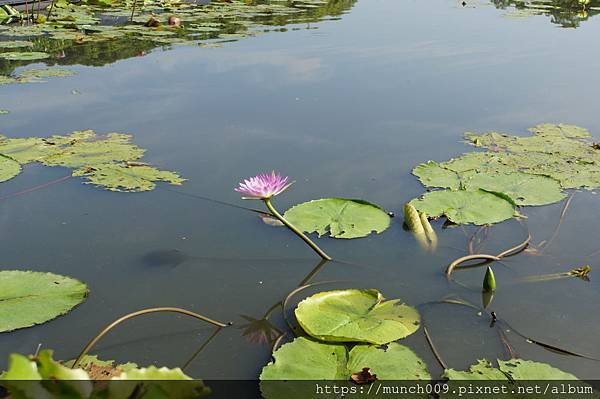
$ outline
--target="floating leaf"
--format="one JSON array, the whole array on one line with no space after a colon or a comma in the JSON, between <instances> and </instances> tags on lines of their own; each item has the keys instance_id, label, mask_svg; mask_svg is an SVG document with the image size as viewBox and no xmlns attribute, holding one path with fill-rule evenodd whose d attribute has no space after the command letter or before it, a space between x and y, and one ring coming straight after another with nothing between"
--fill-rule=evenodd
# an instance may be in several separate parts
<instances>
[{"instance_id":1,"label":"floating leaf","mask_svg":"<svg viewBox=\"0 0 600 399\"><path fill-rule=\"evenodd\" d=\"M498 360L499 368L494 368L489 361L482 359L477 364L470 367L469 371L458 371L451 369L446 369L441 377L451 380L493 380L500 381L507 380L511 381L526 380L577 380L577 377L572 374L568 373L544 363L520 359L511 359L507 361Z\"/></svg>"},{"instance_id":2,"label":"floating leaf","mask_svg":"<svg viewBox=\"0 0 600 399\"><path fill-rule=\"evenodd\" d=\"M544 205L558 202L565 198L566 194L562 191L559 182L549 177L518 172L508 173L493 173L477 173L464 180L464 186L466 190L481 189L489 191L500 192L505 194L512 198L519 205Z\"/></svg>"},{"instance_id":3,"label":"floating leaf","mask_svg":"<svg viewBox=\"0 0 600 399\"><path fill-rule=\"evenodd\" d=\"M146 392L146 397L177 399L194 399L207 395L212 391L200 380L195 380L188 376L179 368L170 369L165 367L158 368L154 366L147 367L149 368L133 369L123 372L117 377L112 378L113 381L118 380L124 382L114 383L109 386L109 397L112 399L124 399L131 398L133 393L142 391ZM172 381L180 381L176 384Z\"/></svg>"},{"instance_id":4,"label":"floating leaf","mask_svg":"<svg viewBox=\"0 0 600 399\"><path fill-rule=\"evenodd\" d=\"M11 158L0 154L0 182L3 182L9 180L14 177L18 175L21 171L21 166L18 162Z\"/></svg>"},{"instance_id":5,"label":"floating leaf","mask_svg":"<svg viewBox=\"0 0 600 399\"><path fill-rule=\"evenodd\" d=\"M33 43L29 41L22 41L18 40L16 41L0 41L0 48L7 49L13 48L32 47Z\"/></svg>"},{"instance_id":6,"label":"floating leaf","mask_svg":"<svg viewBox=\"0 0 600 399\"><path fill-rule=\"evenodd\" d=\"M460 180L459 176L455 171L442 167L437 162L429 161L427 163L421 164L414 168L412 173L419 178L423 185L431 187L436 187L447 188L456 190L460 188Z\"/></svg>"},{"instance_id":7,"label":"floating leaf","mask_svg":"<svg viewBox=\"0 0 600 399\"><path fill-rule=\"evenodd\" d=\"M37 60L49 58L49 54L42 52L0 52L0 59L4 59L10 61L22 61Z\"/></svg>"},{"instance_id":8,"label":"floating leaf","mask_svg":"<svg viewBox=\"0 0 600 399\"><path fill-rule=\"evenodd\" d=\"M88 180L87 184L93 184L104 188L111 191L130 192L137 192L154 190L156 181L162 181L177 185L181 185L184 180L177 173L166 171L162 171L150 166L128 166L125 164L116 164L110 163L108 164L97 165L76 170L73 174L75 176L83 176Z\"/></svg>"},{"instance_id":9,"label":"floating leaf","mask_svg":"<svg viewBox=\"0 0 600 399\"><path fill-rule=\"evenodd\" d=\"M413 334L419 328L420 318L416 310L397 299L385 301L380 292L374 289L363 290L355 289L346 289L318 293L300 302L295 312L298 322L308 334L320 340L331 342L365 342L377 344L385 344Z\"/></svg>"},{"instance_id":10,"label":"floating leaf","mask_svg":"<svg viewBox=\"0 0 600 399\"><path fill-rule=\"evenodd\" d=\"M498 369L493 367L490 362L484 359L480 359L477 364L470 366L469 371L457 371L453 369L445 369L442 375L442 378L453 380L494 380L498 381L507 380L506 375Z\"/></svg>"},{"instance_id":11,"label":"floating leaf","mask_svg":"<svg viewBox=\"0 0 600 399\"><path fill-rule=\"evenodd\" d=\"M5 109L0 109L0 115L6 115L10 113L10 111Z\"/></svg>"},{"instance_id":12,"label":"floating leaf","mask_svg":"<svg viewBox=\"0 0 600 399\"><path fill-rule=\"evenodd\" d=\"M84 136L82 139L76 137L71 141L66 143L58 142L54 145L60 146L60 150L54 154L44 158L41 162L50 166L63 166L70 167L93 166L105 164L110 162L121 161L136 160L143 156L145 151L130 142L131 136L126 134L118 133L110 133L101 138L97 138L93 131L85 131L80 133L88 133L91 137Z\"/></svg>"},{"instance_id":13,"label":"floating leaf","mask_svg":"<svg viewBox=\"0 0 600 399\"><path fill-rule=\"evenodd\" d=\"M462 224L472 223L479 225L497 223L512 218L516 214L512 203L496 194L481 190L471 191L457 190L459 191L443 190L426 193L421 199L414 200L410 202L414 207L432 217L436 217L444 215L451 221L455 223Z\"/></svg>"},{"instance_id":14,"label":"floating leaf","mask_svg":"<svg viewBox=\"0 0 600 399\"><path fill-rule=\"evenodd\" d=\"M328 198L306 202L292 207L283 216L301 230L307 232L317 232L319 236L328 234L332 237L349 239L363 237L375 232L380 233L388 228L390 224L390 216L378 206L362 200L338 198Z\"/></svg>"},{"instance_id":15,"label":"floating leaf","mask_svg":"<svg viewBox=\"0 0 600 399\"><path fill-rule=\"evenodd\" d=\"M20 328L28 327L45 322L66 313L86 298L88 292L86 285L75 279L55 274L29 271L0 271L0 285L2 289L0 293L0 332L10 331Z\"/></svg>"},{"instance_id":16,"label":"floating leaf","mask_svg":"<svg viewBox=\"0 0 600 399\"><path fill-rule=\"evenodd\" d=\"M304 337L300 337L278 349L273 356L275 360L264 367L260 376L260 381L279 380L349 380L354 373L368 367L372 373L377 375L378 380L429 380L430 376L424 363L413 351L402 345L395 343L391 343L384 348L373 345L357 345L349 351L345 345L317 342Z\"/></svg>"},{"instance_id":17,"label":"floating leaf","mask_svg":"<svg viewBox=\"0 0 600 399\"><path fill-rule=\"evenodd\" d=\"M67 69L63 68L59 68L53 67L54 68L34 69L29 69L20 73L19 76L26 78L36 78L59 77L66 77L76 75L74 71Z\"/></svg>"}]
</instances>

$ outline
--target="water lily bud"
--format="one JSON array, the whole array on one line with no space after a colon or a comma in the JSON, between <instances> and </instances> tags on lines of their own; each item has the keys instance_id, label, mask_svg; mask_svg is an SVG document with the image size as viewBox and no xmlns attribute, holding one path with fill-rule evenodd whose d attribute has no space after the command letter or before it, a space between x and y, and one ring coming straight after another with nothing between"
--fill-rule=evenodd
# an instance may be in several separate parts
<instances>
[{"instance_id":1,"label":"water lily bud","mask_svg":"<svg viewBox=\"0 0 600 399\"><path fill-rule=\"evenodd\" d=\"M492 292L496 290L496 283L494 274L491 268L491 267L488 266L484 279L483 284L483 291L486 292Z\"/></svg>"},{"instance_id":2,"label":"water lily bud","mask_svg":"<svg viewBox=\"0 0 600 399\"><path fill-rule=\"evenodd\" d=\"M419 212L420 221L423 228L425 232L426 236L429 241L429 251L434 252L437 248L437 236L430 223L426 214L422 212Z\"/></svg>"},{"instance_id":3,"label":"water lily bud","mask_svg":"<svg viewBox=\"0 0 600 399\"><path fill-rule=\"evenodd\" d=\"M413 232L417 234L426 234L423 226L418 212L414 206L407 202L404 207L404 220L407 227Z\"/></svg>"}]
</instances>

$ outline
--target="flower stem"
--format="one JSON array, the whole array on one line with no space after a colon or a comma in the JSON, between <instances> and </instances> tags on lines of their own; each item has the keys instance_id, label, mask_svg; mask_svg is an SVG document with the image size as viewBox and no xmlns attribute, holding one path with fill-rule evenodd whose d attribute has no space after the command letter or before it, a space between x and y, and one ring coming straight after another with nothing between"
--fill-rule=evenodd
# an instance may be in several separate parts
<instances>
[{"instance_id":1,"label":"flower stem","mask_svg":"<svg viewBox=\"0 0 600 399\"><path fill-rule=\"evenodd\" d=\"M284 218L273 206L269 197L263 200L266 206L271 213L280 221L287 227L291 230L299 237L310 247L323 259L329 261L333 259L328 255L318 246L309 238L303 233Z\"/></svg>"}]
</instances>

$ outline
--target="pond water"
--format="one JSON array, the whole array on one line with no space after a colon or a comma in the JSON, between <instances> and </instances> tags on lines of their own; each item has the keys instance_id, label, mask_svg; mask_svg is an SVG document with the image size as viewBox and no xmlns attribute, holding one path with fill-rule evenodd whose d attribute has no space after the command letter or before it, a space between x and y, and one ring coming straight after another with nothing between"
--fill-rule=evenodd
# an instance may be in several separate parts
<instances>
[{"instance_id":1,"label":"pond water","mask_svg":"<svg viewBox=\"0 0 600 399\"><path fill-rule=\"evenodd\" d=\"M113 48L97 42L70 47L49 62L67 65L79 74L38 84L3 85L0 90L0 107L11 111L0 117L1 134L11 137L45 136L86 129L131 133L136 144L148 150L144 159L161 168L180 172L188 181L181 187L162 185L148 193L114 193L86 186L77 177L14 197L10 195L67 176L70 170L29 164L20 176L0 185L0 237L3 268L49 271L77 278L89 284L90 298L70 313L45 324L0 335L0 367L5 367L9 352L33 353L39 345L55 349L57 358L72 359L103 326L125 313L152 306L178 306L233 323L194 356L213 329L192 319L164 314L132 320L113 331L92 351L102 357L148 365L184 366L190 376L207 379L255 379L270 357L270 346L244 337L245 316L258 319L296 288L319 262L312 252L289 231L265 225L255 213L209 200L259 207L260 203L243 202L233 190L241 178L276 168L297 182L274 202L280 210L311 199L334 196L367 199L397 214L386 232L355 240L319 239L319 244L341 262L327 262L311 280L325 282L293 298L291 306L310 292L339 287L371 287L414 306L452 296L480 305L484 267L455 273L458 283L446 280L444 269L453 259L465 255L473 227L441 229L443 220L433 224L439 235L439 249L432 254L420 249L411 233L402 228L402 205L425 190L410 171L418 162L444 160L470 150L461 140L463 132L493 130L520 134L539 122L572 123L600 133L596 96L600 91L600 55L595 50L600 32L600 20L594 13L560 12L517 18L511 4L441 0L347 0L310 21L293 22L256 37L243 38L215 48L119 42ZM525 336L574 352L600 358L599 316L600 280L592 270L590 282L575 278L535 283L518 283L521 277L566 271L587 264L597 267L600 203L593 191L576 192L554 239L542 255L524 251L495 267L498 290L490 308ZM481 358L495 359L508 356L488 317L461 306L441 305L424 308L422 314L437 348L450 366L461 370ZM548 363L583 378L598 377L600 362L552 352L507 332L511 344L521 357ZM523 209L535 244L553 237L565 202L556 205ZM521 224L511 221L492 226L481 250L494 254L519 243L527 236ZM434 377L441 372L421 332L402 341L426 361ZM286 326L277 309L270 319L281 330ZM11 73L16 65L3 61L3 73Z\"/></svg>"}]
</instances>

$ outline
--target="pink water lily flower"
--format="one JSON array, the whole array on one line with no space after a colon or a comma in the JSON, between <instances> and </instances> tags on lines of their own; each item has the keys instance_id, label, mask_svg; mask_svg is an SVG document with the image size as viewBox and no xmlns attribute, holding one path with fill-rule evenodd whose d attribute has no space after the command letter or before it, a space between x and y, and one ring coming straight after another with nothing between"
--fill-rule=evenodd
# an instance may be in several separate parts
<instances>
[{"instance_id":1,"label":"pink water lily flower","mask_svg":"<svg viewBox=\"0 0 600 399\"><path fill-rule=\"evenodd\" d=\"M288 188L293 182L289 182L289 179L286 175L285 177L274 171L270 173L262 174L246 179L242 182L239 183L239 187L235 188L236 191L244 195L243 199L269 199L279 194Z\"/></svg>"}]
</instances>

